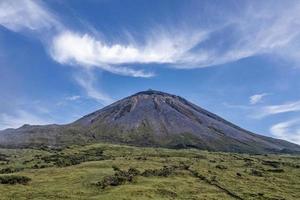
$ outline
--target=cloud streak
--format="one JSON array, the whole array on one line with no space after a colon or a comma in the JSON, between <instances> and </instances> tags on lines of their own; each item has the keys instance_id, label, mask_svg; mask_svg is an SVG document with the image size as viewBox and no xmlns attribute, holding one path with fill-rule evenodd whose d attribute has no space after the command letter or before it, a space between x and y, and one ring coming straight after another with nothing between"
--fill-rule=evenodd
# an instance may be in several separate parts
<instances>
[{"instance_id":1,"label":"cloud streak","mask_svg":"<svg viewBox=\"0 0 300 200\"><path fill-rule=\"evenodd\" d=\"M300 111L300 101L296 101L292 102L289 102L277 105L273 105L265 106L260 109L258 113L255 117L258 118L260 118L272 115L283 113L293 112L297 112Z\"/></svg>"},{"instance_id":2,"label":"cloud streak","mask_svg":"<svg viewBox=\"0 0 300 200\"><path fill-rule=\"evenodd\" d=\"M300 120L298 119L294 119L296 120L291 120L278 123L272 126L270 129L271 134L278 138L282 139L299 144L300 144Z\"/></svg>"},{"instance_id":3,"label":"cloud streak","mask_svg":"<svg viewBox=\"0 0 300 200\"><path fill-rule=\"evenodd\" d=\"M270 95L267 93L263 93L259 94L256 94L249 97L249 103L252 105L254 105L262 101L265 96Z\"/></svg>"},{"instance_id":4,"label":"cloud streak","mask_svg":"<svg viewBox=\"0 0 300 200\"><path fill-rule=\"evenodd\" d=\"M0 116L0 130L8 128L17 128L25 124L43 125L47 124L52 123L52 121L45 119L41 118L41 117L34 114L31 113L33 112L28 112L24 110L20 110L14 114L1 113Z\"/></svg>"},{"instance_id":5,"label":"cloud streak","mask_svg":"<svg viewBox=\"0 0 300 200\"><path fill-rule=\"evenodd\" d=\"M76 74L75 77L76 82L86 91L87 96L100 102L105 105L113 102L113 99L108 95L103 92L98 88L96 86L96 82L97 80L91 71L86 70L84 72Z\"/></svg>"},{"instance_id":6,"label":"cloud streak","mask_svg":"<svg viewBox=\"0 0 300 200\"><path fill-rule=\"evenodd\" d=\"M17 32L25 30L25 29L33 31L38 31L42 29L58 28L62 26L56 19L56 17L52 14L48 10L40 1L36 1L26 0L27 1L19 0L12 1L0 1L0 24L10 30Z\"/></svg>"}]
</instances>

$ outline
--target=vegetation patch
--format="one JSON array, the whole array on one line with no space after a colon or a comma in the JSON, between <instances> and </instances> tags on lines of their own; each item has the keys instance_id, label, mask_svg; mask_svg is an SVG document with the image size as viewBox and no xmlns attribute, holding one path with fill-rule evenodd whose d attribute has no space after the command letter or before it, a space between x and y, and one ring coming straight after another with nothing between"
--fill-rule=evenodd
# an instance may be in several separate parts
<instances>
[{"instance_id":1,"label":"vegetation patch","mask_svg":"<svg viewBox=\"0 0 300 200\"><path fill-rule=\"evenodd\" d=\"M123 171L118 168L114 167L115 173L115 174L110 176L106 176L103 180L96 183L95 185L101 187L99 188L104 189L109 186L117 186L125 184L127 182L132 182L135 176L139 175L140 173L140 171L134 168L131 168L127 171Z\"/></svg>"},{"instance_id":2,"label":"vegetation patch","mask_svg":"<svg viewBox=\"0 0 300 200\"><path fill-rule=\"evenodd\" d=\"M255 169L251 169L250 172L250 174L254 176L263 177L263 172Z\"/></svg>"},{"instance_id":3,"label":"vegetation patch","mask_svg":"<svg viewBox=\"0 0 300 200\"><path fill-rule=\"evenodd\" d=\"M163 168L159 169L146 169L141 175L145 177L156 176L168 177L169 176L174 172L175 168L174 166L164 166Z\"/></svg>"},{"instance_id":4,"label":"vegetation patch","mask_svg":"<svg viewBox=\"0 0 300 200\"><path fill-rule=\"evenodd\" d=\"M266 171L277 173L283 173L284 171L284 170L280 168L275 168L277 169L269 169Z\"/></svg>"},{"instance_id":5,"label":"vegetation patch","mask_svg":"<svg viewBox=\"0 0 300 200\"><path fill-rule=\"evenodd\" d=\"M223 170L227 169L227 167L223 165L216 165L216 168L219 169Z\"/></svg>"},{"instance_id":6,"label":"vegetation patch","mask_svg":"<svg viewBox=\"0 0 300 200\"><path fill-rule=\"evenodd\" d=\"M180 165L178 166L164 166L163 168L157 169L147 169L143 172L141 173L138 169L134 168L130 168L126 171L122 170L118 167L116 166L112 166L115 172L114 174L110 176L106 176L103 180L96 183L94 184L96 185L103 189L109 186L117 186L125 184L127 182L131 182L135 179L133 178L140 175L146 177L156 176L161 177L167 177L171 175L177 169L186 170L190 167L186 165Z\"/></svg>"},{"instance_id":7,"label":"vegetation patch","mask_svg":"<svg viewBox=\"0 0 300 200\"><path fill-rule=\"evenodd\" d=\"M4 168L0 170L0 174L6 174L18 172L23 170L23 168L17 168L7 167L5 168Z\"/></svg>"},{"instance_id":8,"label":"vegetation patch","mask_svg":"<svg viewBox=\"0 0 300 200\"><path fill-rule=\"evenodd\" d=\"M0 161L9 161L8 158L8 156L4 154L0 154Z\"/></svg>"},{"instance_id":9,"label":"vegetation patch","mask_svg":"<svg viewBox=\"0 0 300 200\"><path fill-rule=\"evenodd\" d=\"M62 167L70 166L79 164L83 162L90 161L94 161L107 159L107 156L103 155L103 151L102 149L94 148L96 149L91 149L81 152L77 154L65 154L67 155L61 154L54 154L49 156L45 156L41 158L44 162L49 163L53 163L55 166Z\"/></svg>"},{"instance_id":10,"label":"vegetation patch","mask_svg":"<svg viewBox=\"0 0 300 200\"><path fill-rule=\"evenodd\" d=\"M0 184L8 184L12 185L17 184L21 184L25 185L26 184L30 181L32 180L30 178L25 176L11 175L7 175L5 176L0 176Z\"/></svg>"},{"instance_id":11,"label":"vegetation patch","mask_svg":"<svg viewBox=\"0 0 300 200\"><path fill-rule=\"evenodd\" d=\"M263 165L267 165L275 168L279 168L280 166L280 162L276 161L264 160L262 162Z\"/></svg>"}]
</instances>

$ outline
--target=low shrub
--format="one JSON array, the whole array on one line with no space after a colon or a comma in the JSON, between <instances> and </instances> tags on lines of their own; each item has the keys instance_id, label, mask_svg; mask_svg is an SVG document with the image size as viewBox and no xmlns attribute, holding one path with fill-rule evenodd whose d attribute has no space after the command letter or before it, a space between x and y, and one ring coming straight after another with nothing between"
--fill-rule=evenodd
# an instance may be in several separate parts
<instances>
[{"instance_id":1,"label":"low shrub","mask_svg":"<svg viewBox=\"0 0 300 200\"><path fill-rule=\"evenodd\" d=\"M28 182L32 180L30 178L25 176L11 175L8 175L4 176L0 176L0 184L12 184L10 185L17 184L24 184L24 185L28 183Z\"/></svg>"},{"instance_id":2,"label":"low shrub","mask_svg":"<svg viewBox=\"0 0 300 200\"><path fill-rule=\"evenodd\" d=\"M116 186L124 184L127 182L132 182L134 179L134 177L141 175L141 176L148 177L154 176L167 177L171 175L176 169L187 170L188 170L190 166L181 164L182 165L174 166L164 166L163 168L157 169L147 169L143 172L141 173L138 169L134 168L130 168L126 171L121 170L120 168L116 166L112 166L115 172L114 175L108 176L106 176L103 180L96 183L94 184L96 185L103 189L109 186Z\"/></svg>"},{"instance_id":3,"label":"low shrub","mask_svg":"<svg viewBox=\"0 0 300 200\"><path fill-rule=\"evenodd\" d=\"M0 161L8 161L8 156L4 154L0 154Z\"/></svg>"},{"instance_id":4,"label":"low shrub","mask_svg":"<svg viewBox=\"0 0 300 200\"><path fill-rule=\"evenodd\" d=\"M134 168L129 168L128 173L134 176L140 175L141 173L138 169Z\"/></svg>"},{"instance_id":5,"label":"low shrub","mask_svg":"<svg viewBox=\"0 0 300 200\"><path fill-rule=\"evenodd\" d=\"M114 165L112 167L114 171L120 171L120 168L118 166Z\"/></svg>"},{"instance_id":6,"label":"low shrub","mask_svg":"<svg viewBox=\"0 0 300 200\"><path fill-rule=\"evenodd\" d=\"M41 159L47 163L55 163L53 164L59 167L63 167L80 164L80 163L88 161L92 161L101 160L107 159L107 157L103 155L103 151L102 149L94 148L95 149L91 149L83 151L77 154L76 153L74 154L69 155L57 154L42 157Z\"/></svg>"},{"instance_id":7,"label":"low shrub","mask_svg":"<svg viewBox=\"0 0 300 200\"><path fill-rule=\"evenodd\" d=\"M275 168L279 168L280 166L280 162L276 161L264 160L263 159L262 164L265 165L271 166Z\"/></svg>"},{"instance_id":8,"label":"low shrub","mask_svg":"<svg viewBox=\"0 0 300 200\"><path fill-rule=\"evenodd\" d=\"M135 157L136 160L144 160L142 161L147 160L147 157L143 156L138 156L140 157Z\"/></svg>"},{"instance_id":9,"label":"low shrub","mask_svg":"<svg viewBox=\"0 0 300 200\"><path fill-rule=\"evenodd\" d=\"M263 173L262 172L255 169L251 169L250 174L254 176L262 177L263 175Z\"/></svg>"},{"instance_id":10,"label":"low shrub","mask_svg":"<svg viewBox=\"0 0 300 200\"><path fill-rule=\"evenodd\" d=\"M242 176L242 174L238 172L235 174L240 177Z\"/></svg>"},{"instance_id":11,"label":"low shrub","mask_svg":"<svg viewBox=\"0 0 300 200\"><path fill-rule=\"evenodd\" d=\"M155 176L161 176L166 177L171 175L175 169L175 167L171 166L172 167L166 166L162 167L164 168L158 169L146 169L141 175L146 177Z\"/></svg>"},{"instance_id":12,"label":"low shrub","mask_svg":"<svg viewBox=\"0 0 300 200\"><path fill-rule=\"evenodd\" d=\"M96 183L96 185L100 187L102 189L104 189L109 186L117 186L125 184L127 182L132 182L135 176L139 175L140 173L140 171L134 168L129 168L129 170L127 171L123 171L118 168L115 169L117 169L114 175L104 177L104 179L103 180Z\"/></svg>"},{"instance_id":13,"label":"low shrub","mask_svg":"<svg viewBox=\"0 0 300 200\"><path fill-rule=\"evenodd\" d=\"M202 159L206 159L208 158L204 155L195 155L194 158L198 159L198 160Z\"/></svg>"},{"instance_id":14,"label":"low shrub","mask_svg":"<svg viewBox=\"0 0 300 200\"><path fill-rule=\"evenodd\" d=\"M223 165L216 165L216 168L223 170L228 168L227 167Z\"/></svg>"},{"instance_id":15,"label":"low shrub","mask_svg":"<svg viewBox=\"0 0 300 200\"><path fill-rule=\"evenodd\" d=\"M280 168L275 168L277 169L268 169L267 171L271 172L280 173L284 172L284 170Z\"/></svg>"},{"instance_id":16,"label":"low shrub","mask_svg":"<svg viewBox=\"0 0 300 200\"><path fill-rule=\"evenodd\" d=\"M211 182L217 182L217 176L211 176L210 179Z\"/></svg>"},{"instance_id":17,"label":"low shrub","mask_svg":"<svg viewBox=\"0 0 300 200\"><path fill-rule=\"evenodd\" d=\"M4 168L0 170L0 174L6 174L18 172L24 169L22 168L18 168L6 167L8 168Z\"/></svg>"}]
</instances>

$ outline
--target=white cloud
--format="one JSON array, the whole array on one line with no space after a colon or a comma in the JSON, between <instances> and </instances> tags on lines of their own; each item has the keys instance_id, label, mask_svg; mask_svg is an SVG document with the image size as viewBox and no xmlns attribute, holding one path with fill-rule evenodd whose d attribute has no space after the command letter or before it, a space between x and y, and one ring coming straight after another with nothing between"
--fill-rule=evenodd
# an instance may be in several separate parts
<instances>
[{"instance_id":1,"label":"white cloud","mask_svg":"<svg viewBox=\"0 0 300 200\"><path fill-rule=\"evenodd\" d=\"M184 54L205 38L205 34L200 32L195 34L190 33L190 35L183 35L183 33L178 33L177 35L164 33L159 33L155 36L147 38L145 45L137 45L137 41L132 44L123 44L117 43L109 45L103 41L95 38L87 34L77 34L73 32L67 31L55 37L51 49L51 55L56 61L63 64L80 65L87 68L97 67L110 72L125 75L137 77L150 77L154 75L151 73L146 73L140 70L135 70L131 68L127 68L119 65L128 64L141 63L145 64L154 63L165 63L174 64L180 62L182 62Z\"/></svg>"},{"instance_id":2,"label":"white cloud","mask_svg":"<svg viewBox=\"0 0 300 200\"><path fill-rule=\"evenodd\" d=\"M80 86L84 89L89 97L98 101L104 104L108 104L114 101L113 100L110 96L109 96L103 92L98 88L94 85L96 85L96 79L91 71L86 71L82 73L78 73L75 77L75 79Z\"/></svg>"},{"instance_id":3,"label":"white cloud","mask_svg":"<svg viewBox=\"0 0 300 200\"><path fill-rule=\"evenodd\" d=\"M270 95L267 93L263 93L259 94L256 94L249 97L249 103L252 105L256 104L262 101L263 97L268 96L266 95Z\"/></svg>"},{"instance_id":4,"label":"white cloud","mask_svg":"<svg viewBox=\"0 0 300 200\"><path fill-rule=\"evenodd\" d=\"M290 102L279 105L275 105L267 106L263 108L265 114L267 115L278 114L278 113L293 112L300 111L300 101L296 101L294 102Z\"/></svg>"},{"instance_id":5,"label":"white cloud","mask_svg":"<svg viewBox=\"0 0 300 200\"><path fill-rule=\"evenodd\" d=\"M260 118L272 115L283 113L293 112L297 112L300 111L300 101L295 101L293 102L289 102L277 105L273 105L265 106L262 107L257 110L255 115L253 116L252 117L260 119L258 118Z\"/></svg>"},{"instance_id":6,"label":"white cloud","mask_svg":"<svg viewBox=\"0 0 300 200\"><path fill-rule=\"evenodd\" d=\"M51 121L46 119L44 119L34 114L31 113L33 112L28 112L24 110L20 110L14 114L1 113L0 116L0 130L8 128L17 128L25 124L31 124L38 125L42 125L51 123Z\"/></svg>"},{"instance_id":7,"label":"white cloud","mask_svg":"<svg viewBox=\"0 0 300 200\"><path fill-rule=\"evenodd\" d=\"M71 32L64 32L53 39L53 57L58 61L63 63L75 61L80 64L91 66L104 64L108 65L134 63L175 63L180 60L182 55L193 47L198 43L205 38L204 33L198 33L194 35L191 32L190 35L181 35L182 33L175 35L167 35L167 33L157 33L158 36L152 38L148 38L144 45L131 44L125 45L118 43L110 45L106 44L104 41L95 39L95 38L87 34L82 34L82 35Z\"/></svg>"},{"instance_id":8,"label":"white cloud","mask_svg":"<svg viewBox=\"0 0 300 200\"><path fill-rule=\"evenodd\" d=\"M77 100L81 98L81 96L77 95L72 95L74 96L70 96L66 97L66 100L73 101Z\"/></svg>"},{"instance_id":9,"label":"white cloud","mask_svg":"<svg viewBox=\"0 0 300 200\"><path fill-rule=\"evenodd\" d=\"M291 120L283 122L273 125L270 129L271 134L276 137L282 139L299 144L300 144L300 120L298 119L294 120Z\"/></svg>"},{"instance_id":10,"label":"white cloud","mask_svg":"<svg viewBox=\"0 0 300 200\"><path fill-rule=\"evenodd\" d=\"M300 30L299 26L300 12L300 3L295 2L294 4L288 4L283 6L273 5L267 9L262 4L252 5L248 6L244 13L230 18L226 16L226 11L224 11L224 23L221 25L217 24L210 27L197 27L170 29L153 27L152 30L145 34L143 42L140 42L131 35L129 40L123 43L111 41L106 41L100 38L96 38L88 34L79 34L67 30L55 36L51 48L51 54L56 61L64 64L79 65L85 67L97 67L115 73L126 75L147 77L151 75L146 75L141 72L137 75L135 71L127 72L134 64L139 63L148 64L153 63L166 64L170 67L185 69L213 66L230 62L236 61L240 59L256 55L268 53L285 56L287 51L298 47L293 46L293 42L300 39ZM228 34L235 34L234 40L229 40ZM229 43L224 46L218 46L217 43ZM119 67L125 64L127 68ZM217 33L222 33L224 37L221 36Z\"/></svg>"},{"instance_id":11,"label":"white cloud","mask_svg":"<svg viewBox=\"0 0 300 200\"><path fill-rule=\"evenodd\" d=\"M138 63L147 64L155 63L162 64L168 64L169 67L185 69L213 66L234 61L259 54L272 53L293 59L298 59L299 46L295 45L300 39L300 21L300 3L297 1L293 1L283 4L281 2L272 4L261 2L248 2L243 11L232 14L227 9L223 10L222 19L223 23L212 24L208 27L200 23L201 28L195 26L194 21L192 26L188 26L183 27L175 24L173 29L163 24L149 29L140 40L130 34L127 41L121 40L117 37L115 41L107 41L102 38L96 37L87 33L77 33L64 27L58 19L42 2L29 0L27 1L16 0L14 1L3 1L0 5L0 24L14 31L20 31L25 28L32 30L38 31L45 28L53 27L59 30L51 32L53 40L51 45L47 43L46 48L50 48L50 54L54 60L62 64L74 65L85 68L99 68L117 74L136 77L150 77L155 74L135 69L134 65ZM234 35L234 39L229 39L228 35ZM227 45L221 46L217 44L225 44Z\"/></svg>"},{"instance_id":12,"label":"white cloud","mask_svg":"<svg viewBox=\"0 0 300 200\"><path fill-rule=\"evenodd\" d=\"M2 0L0 3L0 25L1 25L13 31L19 31L27 29L34 31L38 31L41 29L57 28L62 25L57 21L55 16L50 13L44 5L40 1L36 0L35 1L29 0L7 0L9 1Z\"/></svg>"}]
</instances>

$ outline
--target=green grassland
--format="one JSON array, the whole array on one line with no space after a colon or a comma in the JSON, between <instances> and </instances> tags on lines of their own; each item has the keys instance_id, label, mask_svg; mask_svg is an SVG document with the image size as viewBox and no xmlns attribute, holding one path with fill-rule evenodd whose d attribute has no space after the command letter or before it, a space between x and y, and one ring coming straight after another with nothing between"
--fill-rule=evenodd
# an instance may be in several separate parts
<instances>
[{"instance_id":1,"label":"green grassland","mask_svg":"<svg viewBox=\"0 0 300 200\"><path fill-rule=\"evenodd\" d=\"M256 155L202 151L194 149L184 149L180 150L157 148L146 148L107 144L102 143L82 146L70 146L63 149L40 148L36 149L0 149L0 200L15 199L19 200L26 199L51 199L55 200L60 199L84 200L89 199L113 200L118 199L136 199L140 200L153 199L157 200L178 199L192 200L197 199L214 199L218 200L237 199L295 200L300 198L300 157L293 155Z\"/></svg>"}]
</instances>

